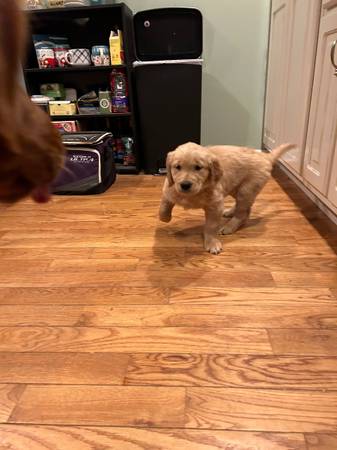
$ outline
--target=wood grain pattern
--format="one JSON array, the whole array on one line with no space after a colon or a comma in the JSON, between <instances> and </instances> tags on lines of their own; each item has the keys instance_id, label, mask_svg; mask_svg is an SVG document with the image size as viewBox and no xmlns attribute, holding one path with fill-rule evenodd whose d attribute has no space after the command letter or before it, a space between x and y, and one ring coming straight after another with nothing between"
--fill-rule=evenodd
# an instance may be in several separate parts
<instances>
[{"instance_id":1,"label":"wood grain pattern","mask_svg":"<svg viewBox=\"0 0 337 450\"><path fill-rule=\"evenodd\" d=\"M310 303L303 305L300 310L297 305L288 306L284 305L257 305L255 301L246 301L244 305L239 306L228 304L182 304L160 305L103 306L99 305L87 306L62 305L58 306L50 305L10 305L0 306L0 326L55 326L122 327L145 326L154 327L208 327L231 328L315 328L319 329L328 328L337 328L337 305L321 306L318 310L317 303Z\"/></svg>"},{"instance_id":2,"label":"wood grain pattern","mask_svg":"<svg viewBox=\"0 0 337 450\"><path fill-rule=\"evenodd\" d=\"M336 250L337 244L337 240L336 236L326 236L322 241L322 237L314 238L305 238L307 237L301 238L296 238L298 244L301 245L305 245L309 247L315 247L316 245L320 245L323 241L332 248Z\"/></svg>"},{"instance_id":3,"label":"wood grain pattern","mask_svg":"<svg viewBox=\"0 0 337 450\"><path fill-rule=\"evenodd\" d=\"M97 259L58 259L52 262L49 266L49 270L55 272L59 271L80 272L89 272L94 270L99 272L102 271L112 271L121 270L123 271L134 270L138 267L139 259L137 258L127 258L119 257L121 258Z\"/></svg>"},{"instance_id":4,"label":"wood grain pattern","mask_svg":"<svg viewBox=\"0 0 337 450\"><path fill-rule=\"evenodd\" d=\"M131 236L125 232L114 236L108 236L97 233L84 236L61 233L55 236L52 232L48 238L40 233L32 236L28 233L22 234L21 237L14 232L6 233L1 237L0 248L40 248L40 249L53 247L58 248L93 248L97 247L112 248L125 246L127 248L154 248L160 241L160 245L164 247L179 248L187 246L200 249L202 245L201 229L198 234L176 233L174 236L167 233L160 233L156 236L151 235L147 236L142 234L136 233ZM247 237L238 235L234 237L223 237L224 244L229 247L258 246L274 246L279 247L281 238L285 246L296 246L296 239L288 235L280 237L259 237L253 236ZM316 243L319 243L319 238Z\"/></svg>"},{"instance_id":5,"label":"wood grain pattern","mask_svg":"<svg viewBox=\"0 0 337 450\"><path fill-rule=\"evenodd\" d=\"M129 356L125 354L85 353L0 353L0 383L35 384L91 384L122 385L124 380L129 360Z\"/></svg>"},{"instance_id":6,"label":"wood grain pattern","mask_svg":"<svg viewBox=\"0 0 337 450\"><path fill-rule=\"evenodd\" d=\"M272 272L272 275L278 287L287 287L291 286L298 287L306 287L309 285L313 287L324 287L337 288L337 270L333 272Z\"/></svg>"},{"instance_id":7,"label":"wood grain pattern","mask_svg":"<svg viewBox=\"0 0 337 450\"><path fill-rule=\"evenodd\" d=\"M336 251L325 244L323 239L321 244L312 248L305 246L294 245L288 246L274 246L272 247L259 245L249 246L224 247L223 252L216 258L209 258L200 247L193 247L169 248L162 246L155 248L140 247L136 248L129 248L115 247L113 248L69 249L70 251L74 252L78 251L81 258L81 251L89 251L90 258L105 259L120 257L131 258L139 258L141 262L151 267L156 268L154 262L162 264L166 259L170 266L176 261L177 268L185 260L197 260L200 265L203 263L203 267L208 267L212 265L223 267L223 264L230 263L229 258L234 258L234 260L241 258L255 259L256 263L260 258L264 259L269 257L275 259L279 257L280 259L288 257L305 258L332 258L336 257ZM9 256L17 251L24 252L28 249L0 249L0 256L2 251ZM32 253L41 252L41 255L50 254L48 249L34 249ZM56 251L56 258L58 258L58 252L66 252L68 249L51 249ZM25 255L28 257L29 252Z\"/></svg>"},{"instance_id":8,"label":"wood grain pattern","mask_svg":"<svg viewBox=\"0 0 337 450\"><path fill-rule=\"evenodd\" d=\"M224 252L216 258L202 249L202 211L176 208L171 224L159 224L157 216L163 177L141 176L120 176L117 183L104 195L88 197L56 196L51 204L37 206L28 200L0 208L0 423L0 448L19 450L96 450L100 449L133 450L214 450L333 450L336 446L337 414L337 229L284 175L270 181L258 197L249 222L234 235L222 237Z\"/></svg>"},{"instance_id":9,"label":"wood grain pattern","mask_svg":"<svg viewBox=\"0 0 337 450\"><path fill-rule=\"evenodd\" d=\"M162 304L168 302L168 291L162 288L144 287L128 287L124 286L108 287L73 287L35 288L24 288L20 287L14 288L0 288L0 301L2 305L87 305L106 305L126 305L149 304Z\"/></svg>"},{"instance_id":10,"label":"wood grain pattern","mask_svg":"<svg viewBox=\"0 0 337 450\"><path fill-rule=\"evenodd\" d=\"M269 332L270 339L274 353L280 355L291 354L302 355L337 356L337 330L331 330L287 329L280 330L270 329Z\"/></svg>"},{"instance_id":11,"label":"wood grain pattern","mask_svg":"<svg viewBox=\"0 0 337 450\"><path fill-rule=\"evenodd\" d=\"M47 270L52 262L52 260L38 260L30 261L25 260L1 259L0 262L0 269L1 273L8 275L12 277L17 277L17 273L24 273L28 276L40 275Z\"/></svg>"},{"instance_id":12,"label":"wood grain pattern","mask_svg":"<svg viewBox=\"0 0 337 450\"><path fill-rule=\"evenodd\" d=\"M183 288L174 288L169 291L169 303L208 304L219 303L225 305L244 305L248 302L255 302L257 306L263 306L268 307L272 305L281 307L294 305L302 307L314 303L326 306L336 306L336 299L332 292L327 288L286 288L228 288L224 289L215 287L203 288L195 288L185 287Z\"/></svg>"},{"instance_id":13,"label":"wood grain pattern","mask_svg":"<svg viewBox=\"0 0 337 450\"><path fill-rule=\"evenodd\" d=\"M151 327L130 327L122 328L112 327L108 328L68 327L0 327L0 352L117 352L178 352L187 353L191 352L253 354L271 354L271 348L266 330L250 330L186 327L171 328Z\"/></svg>"},{"instance_id":14,"label":"wood grain pattern","mask_svg":"<svg viewBox=\"0 0 337 450\"><path fill-rule=\"evenodd\" d=\"M228 255L228 249L218 257L211 259L199 254L194 255L190 253L179 258L163 258L154 256L153 258L141 260L139 266L143 268L147 267L151 270L164 270L170 268L173 270L196 270L204 268L214 271L218 270L249 271L283 271L312 272L316 271L325 272L335 272L337 268L337 256L304 256L288 255L284 256L267 254L266 256L252 257L245 255L245 252L235 254L235 251Z\"/></svg>"},{"instance_id":15,"label":"wood grain pattern","mask_svg":"<svg viewBox=\"0 0 337 450\"><path fill-rule=\"evenodd\" d=\"M337 390L337 357L284 357L268 356L224 355L176 354L135 354L130 356L130 361L126 374L125 383L132 385L190 386L212 386L258 388L264 388L328 390Z\"/></svg>"},{"instance_id":16,"label":"wood grain pattern","mask_svg":"<svg viewBox=\"0 0 337 450\"><path fill-rule=\"evenodd\" d=\"M337 434L306 434L305 437L307 448L307 450L332 450L336 448L337 448Z\"/></svg>"},{"instance_id":17,"label":"wood grain pattern","mask_svg":"<svg viewBox=\"0 0 337 450\"><path fill-rule=\"evenodd\" d=\"M55 248L45 248L39 249L35 248L31 249L7 248L2 248L0 251L0 260L6 259L6 260L10 259L22 261L23 260L27 260L29 261L43 259L53 260L56 259L88 258L92 256L93 250L88 248L79 248L75 249L69 248L65 249ZM27 223L23 223L23 227L27 227Z\"/></svg>"},{"instance_id":18,"label":"wood grain pattern","mask_svg":"<svg viewBox=\"0 0 337 450\"><path fill-rule=\"evenodd\" d=\"M9 419L10 423L44 424L85 425L96 425L177 427L184 426L185 388L135 387L89 386L39 386L27 386Z\"/></svg>"},{"instance_id":19,"label":"wood grain pattern","mask_svg":"<svg viewBox=\"0 0 337 450\"><path fill-rule=\"evenodd\" d=\"M152 260L158 252L158 249L154 248L142 247L133 248L131 247L125 248L121 247L109 248L105 248L97 248L91 249L92 253L90 254L90 258L97 259L122 258L138 258L141 263L146 263ZM166 259L171 265L174 261L178 261L183 258L186 253L186 247L174 248L160 246L160 257L165 260ZM195 250L197 253L200 249L195 248ZM140 264L139 269L142 269L142 264ZM326 254L326 256L332 256L327 254Z\"/></svg>"},{"instance_id":20,"label":"wood grain pattern","mask_svg":"<svg viewBox=\"0 0 337 450\"><path fill-rule=\"evenodd\" d=\"M33 426L1 425L0 430L0 440L6 449L17 450L47 450L69 449L76 450L96 450L100 449L133 450L233 450L306 450L303 436L299 434L283 434L218 431L162 429L121 428L115 427L82 427L40 426Z\"/></svg>"},{"instance_id":21,"label":"wood grain pattern","mask_svg":"<svg viewBox=\"0 0 337 450\"><path fill-rule=\"evenodd\" d=\"M25 388L24 386L15 385L11 384L0 385L0 422L6 422L10 416Z\"/></svg>"},{"instance_id":22,"label":"wood grain pattern","mask_svg":"<svg viewBox=\"0 0 337 450\"><path fill-rule=\"evenodd\" d=\"M105 271L97 272L93 271L86 271L85 278L78 272L45 272L42 278L40 270L33 274L29 271L20 272L20 277L18 278L17 273L7 272L0 272L0 287L57 287L61 286L72 287L77 287L128 286L170 287L183 286L193 286L200 287L213 286L214 282L214 274L202 271L192 271L187 274L182 271L171 271L169 270L160 272L156 271L151 272L143 271ZM275 285L272 277L269 272L247 272L225 271L217 274L218 286L227 287L246 287L250 286L263 287L270 287Z\"/></svg>"},{"instance_id":23,"label":"wood grain pattern","mask_svg":"<svg viewBox=\"0 0 337 450\"><path fill-rule=\"evenodd\" d=\"M186 426L194 428L214 428L227 429L284 432L295 431L306 432L319 431L324 432L335 431L337 426L337 392L325 393L298 391L262 390L252 389L248 390L242 389L199 388L187 388Z\"/></svg>"}]
</instances>

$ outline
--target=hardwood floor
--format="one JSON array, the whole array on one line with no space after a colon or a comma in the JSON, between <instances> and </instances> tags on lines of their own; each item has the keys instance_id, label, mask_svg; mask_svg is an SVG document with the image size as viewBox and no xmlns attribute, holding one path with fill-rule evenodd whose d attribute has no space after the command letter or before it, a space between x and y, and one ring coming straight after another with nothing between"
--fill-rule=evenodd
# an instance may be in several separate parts
<instances>
[{"instance_id":1,"label":"hardwood floor","mask_svg":"<svg viewBox=\"0 0 337 450\"><path fill-rule=\"evenodd\" d=\"M216 257L203 252L201 236L202 212L175 209L172 224L158 223L157 212L163 178L147 176L121 176L109 192L97 197L56 197L50 205L37 206L28 200L12 207L0 206L0 450L215 450L333 450L337 448L337 229L283 174L277 172L258 198L247 226L234 235L223 237L224 252Z\"/></svg>"}]
</instances>

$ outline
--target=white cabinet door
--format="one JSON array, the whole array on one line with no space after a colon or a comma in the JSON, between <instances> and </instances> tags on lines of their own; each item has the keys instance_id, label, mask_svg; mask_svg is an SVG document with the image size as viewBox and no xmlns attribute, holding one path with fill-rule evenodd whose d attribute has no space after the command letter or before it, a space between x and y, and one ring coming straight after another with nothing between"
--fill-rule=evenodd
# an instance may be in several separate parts
<instances>
[{"instance_id":1,"label":"white cabinet door","mask_svg":"<svg viewBox=\"0 0 337 450\"><path fill-rule=\"evenodd\" d=\"M314 68L317 45L318 31L321 9L321 2L318 0L289 0L288 36L287 71L285 85L285 103L282 120L280 124L280 141L285 142L291 142L297 144L297 148L285 154L282 159L290 169L296 173L300 173L302 169L307 131L312 86L313 82Z\"/></svg>"},{"instance_id":2,"label":"white cabinet door","mask_svg":"<svg viewBox=\"0 0 337 450\"><path fill-rule=\"evenodd\" d=\"M324 14L321 19L314 79L313 91L310 112L309 124L305 155L305 160L303 172L304 178L322 194L327 197L328 191L330 174L335 152L337 125L337 78L334 74L334 68L331 63L330 59L330 55L332 44L337 38L337 7L330 10L323 8ZM337 60L337 49L335 59Z\"/></svg>"},{"instance_id":3,"label":"white cabinet door","mask_svg":"<svg viewBox=\"0 0 337 450\"><path fill-rule=\"evenodd\" d=\"M264 144L267 148L272 149L280 143L281 126L284 107L284 98L285 82L287 67L287 30L289 19L289 0L273 0L272 3L270 33L268 70L267 79L267 85L265 111L264 133L263 140Z\"/></svg>"}]
</instances>

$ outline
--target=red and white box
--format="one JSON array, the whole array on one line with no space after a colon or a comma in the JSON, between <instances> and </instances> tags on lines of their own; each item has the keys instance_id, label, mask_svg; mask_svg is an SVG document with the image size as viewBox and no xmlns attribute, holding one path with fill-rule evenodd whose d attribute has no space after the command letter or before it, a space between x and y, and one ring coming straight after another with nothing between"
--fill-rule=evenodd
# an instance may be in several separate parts
<instances>
[{"instance_id":1,"label":"red and white box","mask_svg":"<svg viewBox=\"0 0 337 450\"><path fill-rule=\"evenodd\" d=\"M63 132L75 132L80 131L79 129L79 125L77 121L52 121L53 125L59 130Z\"/></svg>"}]
</instances>

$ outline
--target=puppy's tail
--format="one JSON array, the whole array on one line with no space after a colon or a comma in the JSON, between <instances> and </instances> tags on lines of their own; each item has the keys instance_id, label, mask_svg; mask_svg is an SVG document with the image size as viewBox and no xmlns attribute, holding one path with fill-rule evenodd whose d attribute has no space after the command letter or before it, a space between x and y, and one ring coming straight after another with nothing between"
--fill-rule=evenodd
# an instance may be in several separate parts
<instances>
[{"instance_id":1,"label":"puppy's tail","mask_svg":"<svg viewBox=\"0 0 337 450\"><path fill-rule=\"evenodd\" d=\"M298 145L294 144L288 143L287 144L283 144L271 151L268 155L268 156L271 160L274 165L278 159L285 153L291 149L296 147Z\"/></svg>"}]
</instances>

